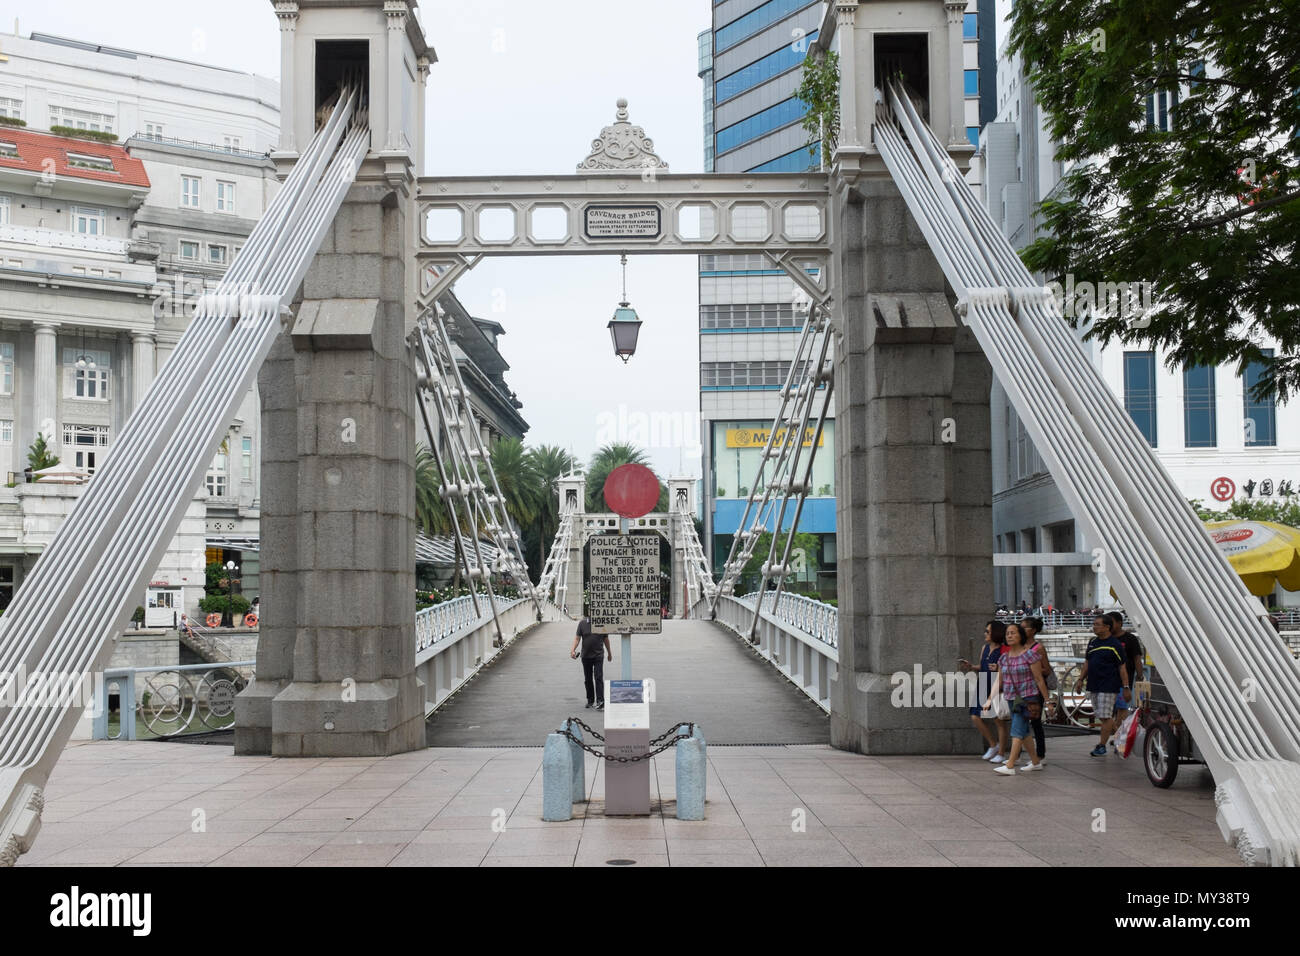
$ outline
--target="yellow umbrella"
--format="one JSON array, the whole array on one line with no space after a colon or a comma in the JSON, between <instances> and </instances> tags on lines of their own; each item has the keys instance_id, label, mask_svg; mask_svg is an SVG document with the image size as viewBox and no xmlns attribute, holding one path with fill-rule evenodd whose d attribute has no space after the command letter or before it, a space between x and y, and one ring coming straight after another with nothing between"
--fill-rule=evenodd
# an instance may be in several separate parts
<instances>
[{"instance_id":1,"label":"yellow umbrella","mask_svg":"<svg viewBox=\"0 0 1300 956\"><path fill-rule=\"evenodd\" d=\"M1260 597L1270 595L1278 584L1287 591L1300 591L1300 529L1276 523L1244 520L1206 522L1206 527L1221 552L1240 576L1252 594Z\"/></svg>"}]
</instances>

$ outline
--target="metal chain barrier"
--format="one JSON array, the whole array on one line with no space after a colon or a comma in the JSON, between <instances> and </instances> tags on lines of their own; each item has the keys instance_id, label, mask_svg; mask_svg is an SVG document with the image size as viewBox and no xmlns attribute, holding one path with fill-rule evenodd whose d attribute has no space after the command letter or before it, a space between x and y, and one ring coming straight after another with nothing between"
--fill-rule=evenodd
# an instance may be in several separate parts
<instances>
[{"instance_id":1,"label":"metal chain barrier","mask_svg":"<svg viewBox=\"0 0 1300 956\"><path fill-rule=\"evenodd\" d=\"M646 754L632 757L611 757L580 739L566 728L557 729L556 733L567 738L587 752L601 759L623 763L637 762L651 758L675 746L678 741L691 739L695 725L687 722L680 722L658 737L649 742L651 749ZM600 741L604 741L605 738L578 718L568 718ZM686 733L675 733L682 728L686 728ZM654 744L663 744L655 749Z\"/></svg>"}]
</instances>

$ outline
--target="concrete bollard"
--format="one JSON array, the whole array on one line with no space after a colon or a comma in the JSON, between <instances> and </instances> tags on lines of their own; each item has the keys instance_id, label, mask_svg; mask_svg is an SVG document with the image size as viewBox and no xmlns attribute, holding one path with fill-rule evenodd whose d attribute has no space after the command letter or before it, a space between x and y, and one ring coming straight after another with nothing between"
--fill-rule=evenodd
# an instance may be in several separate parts
<instances>
[{"instance_id":1,"label":"concrete bollard","mask_svg":"<svg viewBox=\"0 0 1300 956\"><path fill-rule=\"evenodd\" d=\"M550 733L545 743L543 757L543 820L556 822L572 820L572 773L568 739L558 733Z\"/></svg>"},{"instance_id":2,"label":"concrete bollard","mask_svg":"<svg viewBox=\"0 0 1300 956\"><path fill-rule=\"evenodd\" d=\"M572 802L585 802L585 752L580 744L573 740L568 740L571 764L572 784ZM564 726L579 741L583 740L582 729L574 718L567 718Z\"/></svg>"},{"instance_id":3,"label":"concrete bollard","mask_svg":"<svg viewBox=\"0 0 1300 956\"><path fill-rule=\"evenodd\" d=\"M702 736L693 736L689 739L677 741L676 750L676 814L678 820L704 820L705 811L706 771L706 745Z\"/></svg>"}]
</instances>

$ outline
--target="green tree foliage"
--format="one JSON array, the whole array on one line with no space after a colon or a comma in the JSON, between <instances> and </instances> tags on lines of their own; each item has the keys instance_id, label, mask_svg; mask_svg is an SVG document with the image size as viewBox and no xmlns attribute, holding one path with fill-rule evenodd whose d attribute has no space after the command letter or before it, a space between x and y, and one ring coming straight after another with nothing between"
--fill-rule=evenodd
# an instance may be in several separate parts
<instances>
[{"instance_id":1,"label":"green tree foliage","mask_svg":"<svg viewBox=\"0 0 1300 956\"><path fill-rule=\"evenodd\" d=\"M810 168L816 168L819 149L823 166L829 169L838 140L839 122L839 63L837 53L830 51L819 56L811 54L803 60L801 84L793 95L806 104L808 108L801 125L812 136L807 145L810 153Z\"/></svg>"},{"instance_id":2,"label":"green tree foliage","mask_svg":"<svg viewBox=\"0 0 1300 956\"><path fill-rule=\"evenodd\" d=\"M551 544L558 529L559 494L558 480L573 471L575 463L571 455L560 446L542 445L529 451L534 475L538 484L538 505L535 525L536 543L535 555L537 562L535 567L529 562L535 577L539 576L544 566Z\"/></svg>"},{"instance_id":3,"label":"green tree foliage","mask_svg":"<svg viewBox=\"0 0 1300 956\"><path fill-rule=\"evenodd\" d=\"M36 439L29 448L27 456L29 464L33 471L44 469L59 464L60 458L52 453L48 446L44 434L38 433Z\"/></svg>"},{"instance_id":4,"label":"green tree foliage","mask_svg":"<svg viewBox=\"0 0 1300 956\"><path fill-rule=\"evenodd\" d=\"M526 527L535 520L540 503L540 484L533 457L524 450L521 440L514 438L503 438L493 443L489 451L490 461L503 497L507 513L520 528Z\"/></svg>"},{"instance_id":5,"label":"green tree foliage","mask_svg":"<svg viewBox=\"0 0 1300 956\"><path fill-rule=\"evenodd\" d=\"M429 448L420 443L416 450L415 470L416 486L416 518L419 529L429 536L452 533L452 523L449 510L440 493L441 481L435 458Z\"/></svg>"},{"instance_id":6,"label":"green tree foliage","mask_svg":"<svg viewBox=\"0 0 1300 956\"><path fill-rule=\"evenodd\" d=\"M818 567L817 552L819 542L816 534L808 533L796 533L794 537L791 562L792 568L796 573L787 580L786 590L795 591L793 584L799 579L810 575L814 576ZM756 542L751 557L742 570L741 577L747 580L752 579L755 587L761 581L762 565L767 562L772 543L772 532L763 531ZM782 534L778 543L779 551L783 552L786 545L787 536Z\"/></svg>"},{"instance_id":7,"label":"green tree foliage","mask_svg":"<svg viewBox=\"0 0 1300 956\"><path fill-rule=\"evenodd\" d=\"M1058 149L1055 159L1071 165L1053 196L1041 204L1039 225L1048 232L1023 251L1025 265L1056 281L1094 282L1150 281L1154 288L1154 308L1136 323L1131 315L1100 315L1088 334L1101 339L1161 345L1169 350L1170 365L1263 362L1266 368L1260 391L1275 391L1281 399L1300 388L1300 324L1295 317L1300 293L1294 254L1300 231L1300 176L1295 165L1300 148L1300 33L1295 0L1148 0L1139 4L1117 0L1015 0L1009 50L1021 56ZM1147 124L1147 97L1178 90L1168 133ZM1270 361L1256 343L1266 333L1281 345Z\"/></svg>"},{"instance_id":8,"label":"green tree foliage","mask_svg":"<svg viewBox=\"0 0 1300 956\"><path fill-rule=\"evenodd\" d=\"M1271 522L1300 528L1300 496L1290 496L1284 499L1268 500L1239 498L1230 503L1226 510L1215 510L1206 506L1200 499L1192 499L1190 503L1200 519L1204 521L1218 521L1247 520Z\"/></svg>"}]
</instances>

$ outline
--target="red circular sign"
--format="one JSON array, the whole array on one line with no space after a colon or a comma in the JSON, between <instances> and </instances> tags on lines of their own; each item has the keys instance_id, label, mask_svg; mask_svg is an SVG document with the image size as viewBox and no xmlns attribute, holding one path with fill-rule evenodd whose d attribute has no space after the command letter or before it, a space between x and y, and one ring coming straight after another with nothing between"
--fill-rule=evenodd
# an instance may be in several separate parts
<instances>
[{"instance_id":1,"label":"red circular sign","mask_svg":"<svg viewBox=\"0 0 1300 956\"><path fill-rule=\"evenodd\" d=\"M1213 497L1220 501L1230 501L1235 495L1236 487L1234 482L1230 479L1226 477L1220 477L1211 482L1210 491Z\"/></svg>"},{"instance_id":2,"label":"red circular sign","mask_svg":"<svg viewBox=\"0 0 1300 956\"><path fill-rule=\"evenodd\" d=\"M650 469L641 464L625 464L611 471L604 484L603 493L607 506L614 512L625 518L638 518L652 511L658 502L660 495L660 485L658 479Z\"/></svg>"}]
</instances>

